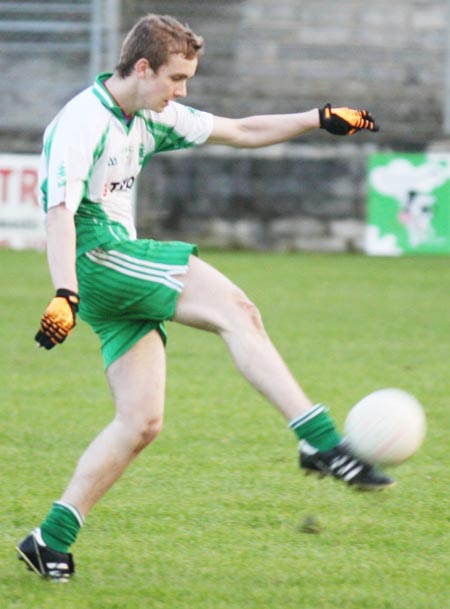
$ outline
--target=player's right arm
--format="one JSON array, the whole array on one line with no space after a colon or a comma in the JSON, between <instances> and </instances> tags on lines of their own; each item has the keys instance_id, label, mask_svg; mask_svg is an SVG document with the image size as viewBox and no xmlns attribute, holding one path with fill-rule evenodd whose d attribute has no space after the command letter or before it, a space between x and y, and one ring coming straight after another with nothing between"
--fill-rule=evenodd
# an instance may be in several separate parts
<instances>
[{"instance_id":1,"label":"player's right arm","mask_svg":"<svg viewBox=\"0 0 450 609\"><path fill-rule=\"evenodd\" d=\"M76 234L73 214L66 206L64 202L59 205L51 208L47 212L47 253L50 272L56 292L55 296L49 304L41 319L40 328L35 337L38 345L50 349L63 342L75 325L79 302L78 285L76 274Z\"/></svg>"},{"instance_id":2,"label":"player's right arm","mask_svg":"<svg viewBox=\"0 0 450 609\"><path fill-rule=\"evenodd\" d=\"M41 157L40 179L43 207L46 212L47 238L47 252L50 274L57 293L48 305L41 319L40 328L35 337L38 345L50 349L64 341L75 325L79 302L78 287L76 272L76 233L74 217L86 189L87 178L90 174L95 149L100 137L99 132L102 128L102 124L95 128L97 124L85 108L88 93L84 93L72 100L45 130L43 153ZM91 122L86 127L86 116L91 117Z\"/></svg>"},{"instance_id":3,"label":"player's right arm","mask_svg":"<svg viewBox=\"0 0 450 609\"><path fill-rule=\"evenodd\" d=\"M48 210L46 222L47 226L47 253L49 268L53 284L56 290L63 288L76 292L78 291L78 283L76 273L76 236L74 218L73 212L68 209L63 201L61 204Z\"/></svg>"}]
</instances>

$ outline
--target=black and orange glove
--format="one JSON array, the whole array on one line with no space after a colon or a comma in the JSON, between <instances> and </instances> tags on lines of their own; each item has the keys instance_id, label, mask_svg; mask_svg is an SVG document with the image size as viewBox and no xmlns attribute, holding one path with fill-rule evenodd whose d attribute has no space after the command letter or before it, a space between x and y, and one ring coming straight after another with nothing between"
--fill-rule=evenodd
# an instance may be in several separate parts
<instances>
[{"instance_id":1,"label":"black and orange glove","mask_svg":"<svg viewBox=\"0 0 450 609\"><path fill-rule=\"evenodd\" d=\"M335 135L351 135L362 129L366 129L375 132L380 130L376 124L373 117L368 110L353 109L346 107L334 108L328 103L321 109L319 109L320 127Z\"/></svg>"},{"instance_id":2,"label":"black and orange glove","mask_svg":"<svg viewBox=\"0 0 450 609\"><path fill-rule=\"evenodd\" d=\"M40 328L35 337L38 346L44 347L50 349L64 341L75 325L79 302L79 295L75 292L65 289L58 289L55 296L49 304L41 320Z\"/></svg>"}]
</instances>

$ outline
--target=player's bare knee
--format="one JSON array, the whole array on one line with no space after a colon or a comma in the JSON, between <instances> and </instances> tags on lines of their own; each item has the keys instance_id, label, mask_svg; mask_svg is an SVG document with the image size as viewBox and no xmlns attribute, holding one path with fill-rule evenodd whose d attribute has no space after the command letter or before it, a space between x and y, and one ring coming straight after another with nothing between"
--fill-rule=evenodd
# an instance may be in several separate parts
<instances>
[{"instance_id":1,"label":"player's bare knee","mask_svg":"<svg viewBox=\"0 0 450 609\"><path fill-rule=\"evenodd\" d=\"M133 452L136 454L143 450L147 446L158 436L162 428L163 422L162 417L153 417L147 418L134 423L133 436Z\"/></svg>"},{"instance_id":2,"label":"player's bare knee","mask_svg":"<svg viewBox=\"0 0 450 609\"><path fill-rule=\"evenodd\" d=\"M144 421L142 425L140 434L141 438L141 443L144 447L151 443L159 434L162 428L162 417L156 417L148 420Z\"/></svg>"},{"instance_id":3,"label":"player's bare knee","mask_svg":"<svg viewBox=\"0 0 450 609\"><path fill-rule=\"evenodd\" d=\"M248 325L249 324L252 329L255 330L260 334L265 335L265 331L261 315L259 310L253 302L242 292L235 292L234 297L235 303L239 311L239 315L242 319L244 324Z\"/></svg>"}]
</instances>

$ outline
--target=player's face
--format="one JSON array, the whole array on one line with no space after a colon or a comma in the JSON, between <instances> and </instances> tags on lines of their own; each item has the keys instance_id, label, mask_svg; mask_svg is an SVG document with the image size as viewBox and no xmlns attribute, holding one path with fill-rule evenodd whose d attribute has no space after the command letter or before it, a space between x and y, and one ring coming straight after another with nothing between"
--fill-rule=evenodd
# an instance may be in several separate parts
<instances>
[{"instance_id":1,"label":"player's face","mask_svg":"<svg viewBox=\"0 0 450 609\"><path fill-rule=\"evenodd\" d=\"M181 54L171 54L167 63L163 65L155 72L149 69L145 81L143 94L145 106L143 107L159 112L163 111L169 102L186 96L187 92L187 81L195 75L198 62L198 58L187 59Z\"/></svg>"}]
</instances>

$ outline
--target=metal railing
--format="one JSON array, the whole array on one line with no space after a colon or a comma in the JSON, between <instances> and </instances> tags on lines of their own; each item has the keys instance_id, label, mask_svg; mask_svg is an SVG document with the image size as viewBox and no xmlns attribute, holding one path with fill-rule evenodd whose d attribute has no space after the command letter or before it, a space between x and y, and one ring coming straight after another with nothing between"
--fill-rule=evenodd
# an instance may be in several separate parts
<instances>
[{"instance_id":1,"label":"metal railing","mask_svg":"<svg viewBox=\"0 0 450 609\"><path fill-rule=\"evenodd\" d=\"M120 0L89 0L74 2L65 1L43 2L30 0L21 2L4 1L0 2L0 53L28 56L37 54L41 56L50 53L66 54L75 53L88 56L87 65L90 80L100 71L113 66L117 60L118 47Z\"/></svg>"}]
</instances>

